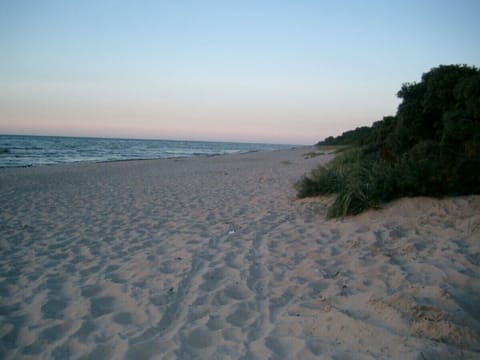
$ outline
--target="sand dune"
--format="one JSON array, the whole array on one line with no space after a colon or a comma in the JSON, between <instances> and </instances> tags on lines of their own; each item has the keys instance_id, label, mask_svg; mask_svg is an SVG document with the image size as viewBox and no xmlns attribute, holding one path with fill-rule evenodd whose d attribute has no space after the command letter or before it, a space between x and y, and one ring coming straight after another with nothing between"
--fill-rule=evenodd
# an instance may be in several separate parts
<instances>
[{"instance_id":1,"label":"sand dune","mask_svg":"<svg viewBox=\"0 0 480 360\"><path fill-rule=\"evenodd\" d=\"M0 170L0 358L9 359L253 359L474 359L480 356L480 196L436 200L427 198L404 199L358 216L337 220L325 220L328 199L296 200L292 184L304 173L333 156L327 155L305 159L303 155L311 149L300 148L291 150L207 158L74 165Z\"/></svg>"}]
</instances>

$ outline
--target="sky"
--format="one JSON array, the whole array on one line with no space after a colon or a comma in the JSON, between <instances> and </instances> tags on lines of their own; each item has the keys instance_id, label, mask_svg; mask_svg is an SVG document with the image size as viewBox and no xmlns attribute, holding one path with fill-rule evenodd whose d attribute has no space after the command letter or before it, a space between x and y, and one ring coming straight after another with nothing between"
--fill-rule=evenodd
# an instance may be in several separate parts
<instances>
[{"instance_id":1,"label":"sky","mask_svg":"<svg viewBox=\"0 0 480 360\"><path fill-rule=\"evenodd\" d=\"M0 0L0 134L19 134L232 141L297 144L312 144L328 136L335 136L359 126L367 126L387 115L395 114L399 101L396 94L404 82L419 81L422 74L441 64L464 64L480 67L480 0L431 0L247 1L214 1L204 0L140 1Z\"/></svg>"}]
</instances>

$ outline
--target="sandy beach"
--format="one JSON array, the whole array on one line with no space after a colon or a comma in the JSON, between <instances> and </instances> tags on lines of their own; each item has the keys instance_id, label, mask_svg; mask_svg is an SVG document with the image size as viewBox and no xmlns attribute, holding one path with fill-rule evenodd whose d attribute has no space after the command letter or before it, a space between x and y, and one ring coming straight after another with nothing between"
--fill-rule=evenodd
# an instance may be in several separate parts
<instances>
[{"instance_id":1,"label":"sandy beach","mask_svg":"<svg viewBox=\"0 0 480 360\"><path fill-rule=\"evenodd\" d=\"M328 198L297 200L293 184L312 168L333 158L330 154L308 158L304 156L311 148L200 158L118 162L0 170L0 359L429 359L480 359L480 195L437 200L426 198L403 199L355 217L325 220Z\"/></svg>"}]
</instances>

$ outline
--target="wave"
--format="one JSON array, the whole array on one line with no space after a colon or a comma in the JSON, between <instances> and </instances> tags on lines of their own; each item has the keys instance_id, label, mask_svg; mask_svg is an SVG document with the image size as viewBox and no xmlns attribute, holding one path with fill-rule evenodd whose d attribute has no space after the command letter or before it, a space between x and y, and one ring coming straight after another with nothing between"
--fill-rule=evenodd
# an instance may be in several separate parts
<instances>
[{"instance_id":1,"label":"wave","mask_svg":"<svg viewBox=\"0 0 480 360\"><path fill-rule=\"evenodd\" d=\"M187 157L199 157L251 152L255 151L284 149L292 146L284 145L215 142L187 141L159 140L144 140L81 138L53 137L19 136L12 136L0 135L0 167L19 167L53 165L82 162L99 162L147 159L157 159Z\"/></svg>"}]
</instances>

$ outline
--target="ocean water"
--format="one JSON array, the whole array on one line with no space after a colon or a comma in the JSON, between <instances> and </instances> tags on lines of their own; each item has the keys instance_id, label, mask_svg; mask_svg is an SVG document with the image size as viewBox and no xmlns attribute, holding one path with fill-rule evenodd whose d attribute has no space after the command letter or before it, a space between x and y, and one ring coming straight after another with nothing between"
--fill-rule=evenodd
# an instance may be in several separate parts
<instances>
[{"instance_id":1,"label":"ocean water","mask_svg":"<svg viewBox=\"0 0 480 360\"><path fill-rule=\"evenodd\" d=\"M45 136L0 135L0 167L24 167L63 164L79 162L97 162L184 157L207 156L274 150L290 148L292 145L281 145L246 143L187 141L159 140L121 139L97 138L88 138Z\"/></svg>"}]
</instances>

